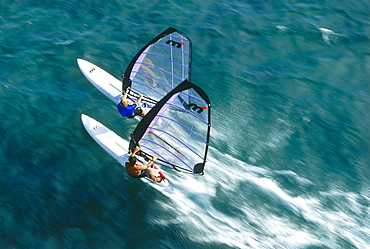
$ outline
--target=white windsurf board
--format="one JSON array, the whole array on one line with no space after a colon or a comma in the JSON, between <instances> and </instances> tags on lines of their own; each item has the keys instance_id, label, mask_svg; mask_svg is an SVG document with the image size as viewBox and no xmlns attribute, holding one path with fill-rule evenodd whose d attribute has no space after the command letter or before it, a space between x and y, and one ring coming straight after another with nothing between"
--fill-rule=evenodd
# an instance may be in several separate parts
<instances>
[{"instance_id":1,"label":"white windsurf board","mask_svg":"<svg viewBox=\"0 0 370 249\"><path fill-rule=\"evenodd\" d=\"M81 118L82 122L86 130L93 139L106 151L122 165L124 166L129 156L127 149L129 146L129 142L125 140L102 124L96 120L82 113ZM168 190L169 182L167 178L162 180L159 184L147 177L140 178L140 179L158 189L159 190ZM151 167L151 169L156 176L160 176L159 173L160 171L162 175L164 175L158 166Z\"/></svg>"},{"instance_id":2,"label":"white windsurf board","mask_svg":"<svg viewBox=\"0 0 370 249\"><path fill-rule=\"evenodd\" d=\"M94 64L85 60L78 58L77 61L79 67L84 76L88 79L90 83L94 86L107 97L113 101L117 106L122 96L122 82L101 68ZM139 106L147 113L151 108L147 105L141 103Z\"/></svg>"},{"instance_id":3,"label":"white windsurf board","mask_svg":"<svg viewBox=\"0 0 370 249\"><path fill-rule=\"evenodd\" d=\"M93 85L107 97L117 104L120 100L122 96L122 82L101 68L85 60L79 58L77 61L79 67L84 76L89 80L92 85Z\"/></svg>"}]
</instances>

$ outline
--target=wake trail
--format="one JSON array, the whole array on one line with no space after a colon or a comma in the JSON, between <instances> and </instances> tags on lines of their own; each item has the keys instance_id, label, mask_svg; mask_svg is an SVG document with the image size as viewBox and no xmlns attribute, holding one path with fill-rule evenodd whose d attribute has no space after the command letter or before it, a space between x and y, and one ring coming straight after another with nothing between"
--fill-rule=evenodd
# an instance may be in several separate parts
<instances>
[{"instance_id":1,"label":"wake trail","mask_svg":"<svg viewBox=\"0 0 370 249\"><path fill-rule=\"evenodd\" d=\"M167 225L172 223L181 224L187 227L191 227L198 235L188 239L200 242L218 242L240 248L259 248L264 247L285 248L280 245L291 247L314 245L323 245L323 238L327 241L335 242L340 233L344 234L348 240L357 245L366 245L365 235L367 230L358 226L352 217L341 212L335 212L323 209L321 202L321 196L312 196L312 192L305 195L294 195L294 190L285 190L273 179L279 174L283 174L292 178L301 186L307 186L313 183L291 171L274 171L267 168L253 166L218 151L214 148L209 148L212 152L206 167L206 174L200 177L183 174L171 174L171 182L177 194L170 198L175 204L178 215L175 219L169 220ZM173 210L173 205L164 205L163 208L169 211ZM346 221L346 225L339 227L341 221ZM338 231L332 233L326 231L333 231L336 226ZM359 231L356 236L352 229ZM316 227L318 231L313 231L311 227Z\"/></svg>"}]
</instances>

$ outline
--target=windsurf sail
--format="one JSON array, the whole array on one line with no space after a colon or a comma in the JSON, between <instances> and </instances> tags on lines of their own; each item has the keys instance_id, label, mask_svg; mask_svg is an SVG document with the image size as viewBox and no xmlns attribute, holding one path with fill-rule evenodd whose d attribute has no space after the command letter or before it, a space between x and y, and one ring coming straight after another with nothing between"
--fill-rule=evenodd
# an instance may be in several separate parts
<instances>
[{"instance_id":1,"label":"windsurf sail","mask_svg":"<svg viewBox=\"0 0 370 249\"><path fill-rule=\"evenodd\" d=\"M187 80L185 80L166 95L149 111L139 123L131 135L129 150L133 151L136 146L140 146L142 152L150 156L158 156L157 162L163 165L174 169L180 171L197 174L203 174L207 156L210 136L211 120L211 115L210 110L211 106L210 101L207 95L201 88Z\"/></svg>"},{"instance_id":2,"label":"windsurf sail","mask_svg":"<svg viewBox=\"0 0 370 249\"><path fill-rule=\"evenodd\" d=\"M189 37L175 28L170 27L157 36L146 45L137 53L128 66L124 74L122 91L125 92L128 86L130 88L129 97L136 99L139 94L144 94L143 103L147 103L151 107L173 89L186 79L191 80L192 43Z\"/></svg>"}]
</instances>

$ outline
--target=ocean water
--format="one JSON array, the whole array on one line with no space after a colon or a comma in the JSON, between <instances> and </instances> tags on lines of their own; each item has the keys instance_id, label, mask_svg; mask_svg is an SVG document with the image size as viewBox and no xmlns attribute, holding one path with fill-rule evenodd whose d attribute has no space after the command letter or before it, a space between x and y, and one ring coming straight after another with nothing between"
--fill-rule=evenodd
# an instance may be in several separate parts
<instances>
[{"instance_id":1,"label":"ocean water","mask_svg":"<svg viewBox=\"0 0 370 249\"><path fill-rule=\"evenodd\" d=\"M316 1L220 0L166 1L91 1L81 0L5 1L0 2L0 113L1 117L0 128L0 248L202 248L370 248L370 43L370 2L366 0L339 1L325 0ZM205 175L195 177L166 170L177 195L168 196L126 175L124 169L89 137L81 124L80 115L84 113L95 118L127 139L137 121L120 118L112 103L88 82L79 70L75 59L82 58L92 62L119 78L136 52L151 39L169 26L174 26L188 35L193 41L193 82L201 86L210 97L213 107L211 145Z\"/></svg>"}]
</instances>

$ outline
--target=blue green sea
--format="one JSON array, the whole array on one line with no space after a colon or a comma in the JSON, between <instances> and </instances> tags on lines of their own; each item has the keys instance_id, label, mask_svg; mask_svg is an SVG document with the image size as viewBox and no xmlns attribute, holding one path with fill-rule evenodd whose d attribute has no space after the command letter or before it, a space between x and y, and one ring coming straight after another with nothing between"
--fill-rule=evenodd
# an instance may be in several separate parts
<instances>
[{"instance_id":1,"label":"blue green sea","mask_svg":"<svg viewBox=\"0 0 370 249\"><path fill-rule=\"evenodd\" d=\"M181 249L282 248L305 249L330 248L359 249L370 248L370 2L366 0L305 0L301 1L287 0L192 0L188 1L170 0L133 1L113 0L104 1L70 0L0 0L0 7L0 171L0 249L101 249L148 248ZM169 196L127 175L124 168L91 139L81 123L80 115L84 113L98 120L127 140L138 121L124 119L117 112L113 103L90 84L79 70L76 59L81 58L94 63L119 79L134 55L150 40L169 26L179 29L193 40L193 64L192 81L206 91L212 102L212 125L210 149L204 176L193 176L164 169L177 195Z\"/></svg>"}]
</instances>

